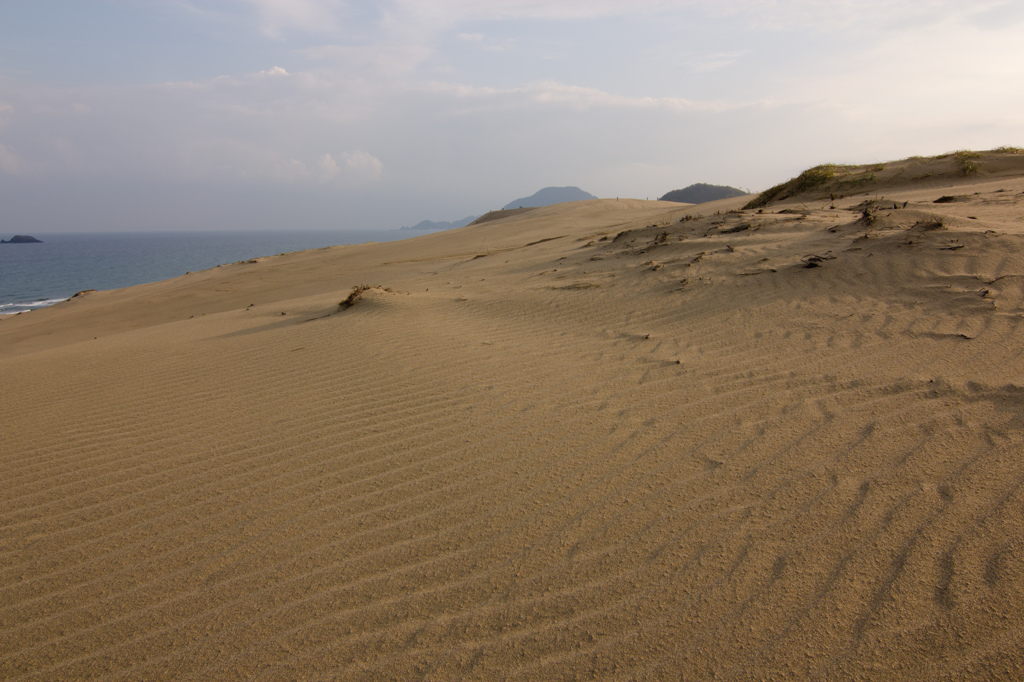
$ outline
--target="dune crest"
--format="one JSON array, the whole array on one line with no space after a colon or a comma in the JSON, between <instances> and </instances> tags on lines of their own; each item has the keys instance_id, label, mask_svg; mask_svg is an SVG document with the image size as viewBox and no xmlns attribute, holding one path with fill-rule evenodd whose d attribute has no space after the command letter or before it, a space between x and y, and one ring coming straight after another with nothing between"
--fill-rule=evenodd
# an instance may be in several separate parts
<instances>
[{"instance_id":1,"label":"dune crest","mask_svg":"<svg viewBox=\"0 0 1024 682\"><path fill-rule=\"evenodd\" d=\"M954 158L888 163L871 182L839 192L823 183L745 210L749 196L694 206L632 200L599 200L542 208L412 240L289 254L120 291L99 292L1 322L0 677L7 679L567 679L1017 679L1024 668L1024 545L1024 356L1024 155L998 152L971 159L976 171L958 176ZM338 304L369 282L353 306Z\"/></svg>"}]
</instances>

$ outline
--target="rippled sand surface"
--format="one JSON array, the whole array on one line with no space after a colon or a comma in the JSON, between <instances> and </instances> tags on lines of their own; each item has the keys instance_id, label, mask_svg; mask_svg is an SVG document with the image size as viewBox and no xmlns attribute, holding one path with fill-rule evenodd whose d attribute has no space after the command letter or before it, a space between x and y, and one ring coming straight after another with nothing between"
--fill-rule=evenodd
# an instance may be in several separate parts
<instances>
[{"instance_id":1,"label":"rippled sand surface","mask_svg":"<svg viewBox=\"0 0 1024 682\"><path fill-rule=\"evenodd\" d=\"M4 679L792 679L1021 679L1024 662L1024 174L1024 156L983 157L976 175L958 173L953 159L910 160L849 173L845 191L793 196L759 210L739 210L750 197L697 206L630 200L597 200L537 209L403 242L336 247L235 264L131 289L94 293L0 322L0 676ZM356 285L369 285L347 309L338 305Z\"/></svg>"}]
</instances>

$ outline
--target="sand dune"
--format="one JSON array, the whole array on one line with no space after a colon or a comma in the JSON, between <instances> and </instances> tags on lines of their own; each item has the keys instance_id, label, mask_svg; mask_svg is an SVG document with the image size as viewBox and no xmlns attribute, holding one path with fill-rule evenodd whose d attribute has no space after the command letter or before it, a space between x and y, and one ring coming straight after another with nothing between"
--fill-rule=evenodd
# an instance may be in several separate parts
<instances>
[{"instance_id":1,"label":"sand dune","mask_svg":"<svg viewBox=\"0 0 1024 682\"><path fill-rule=\"evenodd\" d=\"M951 156L845 169L825 183L756 209L740 210L750 197L696 206L629 200L599 200L549 207L406 241L286 254L124 290L94 293L0 322L0 532L0 678L14 680L95 679L1021 679L1024 598L1024 155L992 152L969 163ZM359 284L373 285L347 310L337 304Z\"/></svg>"}]
</instances>

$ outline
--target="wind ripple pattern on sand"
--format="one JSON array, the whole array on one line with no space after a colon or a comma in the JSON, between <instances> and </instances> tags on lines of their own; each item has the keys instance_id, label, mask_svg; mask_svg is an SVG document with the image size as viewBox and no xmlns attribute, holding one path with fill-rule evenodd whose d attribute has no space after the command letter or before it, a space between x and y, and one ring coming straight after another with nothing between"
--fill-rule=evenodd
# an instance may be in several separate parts
<instances>
[{"instance_id":1,"label":"wind ripple pattern on sand","mask_svg":"<svg viewBox=\"0 0 1024 682\"><path fill-rule=\"evenodd\" d=\"M780 269L775 275L737 276L727 261L690 267L691 283L678 289L678 263L653 272L622 255L611 272L583 259L538 276L470 284L473 263L421 293L371 291L353 309L298 323L275 323L272 311L234 311L202 325L181 322L5 360L0 524L0 675L5 679L554 679L575 677L691 678L1011 678L1020 672L1024 568L1019 529L1024 511L1020 317L994 315L933 280L963 282L963 273L934 270L892 295L892 281L907 278L881 246L872 260L856 253L814 270ZM40 414L38 385L61 387Z\"/></svg>"}]
</instances>

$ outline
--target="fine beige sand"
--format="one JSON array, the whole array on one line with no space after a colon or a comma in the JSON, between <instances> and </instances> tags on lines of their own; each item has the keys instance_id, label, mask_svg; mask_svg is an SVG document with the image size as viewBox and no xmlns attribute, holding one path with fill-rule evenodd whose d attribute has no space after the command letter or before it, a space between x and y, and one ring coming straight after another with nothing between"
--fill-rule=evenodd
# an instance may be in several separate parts
<instances>
[{"instance_id":1,"label":"fine beige sand","mask_svg":"<svg viewBox=\"0 0 1024 682\"><path fill-rule=\"evenodd\" d=\"M739 210L751 197L695 206L634 200L597 200L537 209L403 242L328 248L233 264L131 289L89 293L47 309L0 319L0 677L5 680L662 679L1022 679L1024 666L1024 154L990 152L968 163L951 156L841 169L828 183L756 209ZM360 284L375 285L344 310L338 303Z\"/></svg>"}]
</instances>

